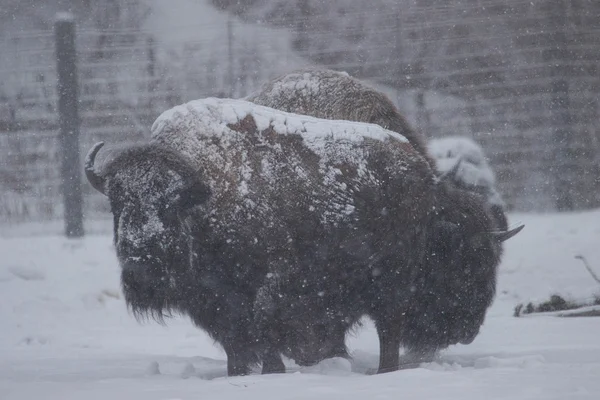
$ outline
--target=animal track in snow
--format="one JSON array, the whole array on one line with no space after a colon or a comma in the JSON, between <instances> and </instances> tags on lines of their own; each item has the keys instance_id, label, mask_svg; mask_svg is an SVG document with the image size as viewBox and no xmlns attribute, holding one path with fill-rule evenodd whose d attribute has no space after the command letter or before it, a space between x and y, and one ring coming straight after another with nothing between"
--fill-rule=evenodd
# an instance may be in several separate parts
<instances>
[{"instance_id":1,"label":"animal track in snow","mask_svg":"<svg viewBox=\"0 0 600 400\"><path fill-rule=\"evenodd\" d=\"M21 266L12 266L7 269L16 277L26 281L42 281L46 279L45 274L41 271L33 268Z\"/></svg>"}]
</instances>

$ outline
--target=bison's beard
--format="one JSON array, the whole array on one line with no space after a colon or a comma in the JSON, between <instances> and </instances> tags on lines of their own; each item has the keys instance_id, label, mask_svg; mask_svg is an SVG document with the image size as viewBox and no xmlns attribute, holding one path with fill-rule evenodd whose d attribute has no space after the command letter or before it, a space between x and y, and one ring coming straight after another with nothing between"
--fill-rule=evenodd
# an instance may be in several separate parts
<instances>
[{"instance_id":1,"label":"bison's beard","mask_svg":"<svg viewBox=\"0 0 600 400\"><path fill-rule=\"evenodd\" d=\"M171 316L173 311L176 307L178 290L175 286L175 279L171 277L157 265L148 264L133 262L128 262L122 266L121 281L122 288L128 307L136 319L141 320L153 319L162 324L164 323L164 319Z\"/></svg>"},{"instance_id":2,"label":"bison's beard","mask_svg":"<svg viewBox=\"0 0 600 400\"><path fill-rule=\"evenodd\" d=\"M435 351L458 343L469 344L475 339L484 320L486 313L494 298L496 285L497 249L491 245L477 252L463 250L461 259L447 262L432 262L429 270L415 286L415 296L405 316L405 322L403 340L405 346L412 349ZM444 254L443 250L437 254Z\"/></svg>"}]
</instances>

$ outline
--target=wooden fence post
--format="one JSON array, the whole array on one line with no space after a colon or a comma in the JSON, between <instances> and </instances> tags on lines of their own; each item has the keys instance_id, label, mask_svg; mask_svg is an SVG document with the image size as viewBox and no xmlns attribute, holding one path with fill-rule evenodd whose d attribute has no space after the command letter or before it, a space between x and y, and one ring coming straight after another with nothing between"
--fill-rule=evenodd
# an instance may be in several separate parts
<instances>
[{"instance_id":1,"label":"wooden fence post","mask_svg":"<svg viewBox=\"0 0 600 400\"><path fill-rule=\"evenodd\" d=\"M74 16L69 13L57 13L55 23L55 35L58 81L58 100L59 122L60 127L59 142L61 162L61 175L64 204L65 234L70 238L82 237L84 235L82 206L81 173L79 142L79 133L80 123L78 111L78 83L76 63L75 34L75 23Z\"/></svg>"}]
</instances>

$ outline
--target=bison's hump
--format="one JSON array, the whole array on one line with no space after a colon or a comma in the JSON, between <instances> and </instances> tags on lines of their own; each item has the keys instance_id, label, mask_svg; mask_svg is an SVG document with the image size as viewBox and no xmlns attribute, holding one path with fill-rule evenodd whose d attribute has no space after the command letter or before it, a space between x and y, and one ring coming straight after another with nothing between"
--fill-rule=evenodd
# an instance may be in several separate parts
<instances>
[{"instance_id":1,"label":"bison's hump","mask_svg":"<svg viewBox=\"0 0 600 400\"><path fill-rule=\"evenodd\" d=\"M356 94L363 94L367 91L372 90L369 86L351 77L348 73L344 72L318 68L308 67L284 75L264 84L261 90L248 96L248 100L259 104L270 105L269 103L278 103L278 98L285 98L292 94L296 97L318 99L330 99L334 97L341 99L347 96L352 96ZM330 107L325 103L318 105L322 107Z\"/></svg>"},{"instance_id":2,"label":"bison's hump","mask_svg":"<svg viewBox=\"0 0 600 400\"><path fill-rule=\"evenodd\" d=\"M243 100L229 99L208 98L192 101L175 107L162 113L153 124L151 129L153 138L159 137L174 129L183 130L193 129L201 134L213 136L220 136L228 133L230 126L239 123L249 116L254 119L257 130L262 131L271 128L278 134L300 134L307 143L315 143L322 139L335 140L360 141L366 138L382 141L391 139L403 142L409 142L403 135L385 129L377 125L373 124L338 120L334 121L320 119L307 116L289 113L258 105Z\"/></svg>"}]
</instances>

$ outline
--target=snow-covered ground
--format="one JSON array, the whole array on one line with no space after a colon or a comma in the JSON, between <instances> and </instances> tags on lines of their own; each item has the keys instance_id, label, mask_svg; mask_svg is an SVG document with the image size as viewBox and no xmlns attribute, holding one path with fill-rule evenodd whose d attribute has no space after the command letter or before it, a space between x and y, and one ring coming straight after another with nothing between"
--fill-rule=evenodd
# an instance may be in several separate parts
<instances>
[{"instance_id":1,"label":"snow-covered ground","mask_svg":"<svg viewBox=\"0 0 600 400\"><path fill-rule=\"evenodd\" d=\"M291 362L288 374L226 378L225 354L205 335L183 318L172 319L166 327L153 323L139 324L127 313L119 287L119 272L109 234L95 234L78 241L51 235L0 237L0 399L241 399L400 399L600 399L600 318L561 318L549 316L513 318L513 308L519 302L545 299L555 293L582 300L599 293L600 289L574 255L584 254L592 266L600 270L600 210L558 215L511 214L510 224L525 223L527 228L508 243L499 278L498 295L480 335L471 345L453 347L443 352L437 361L417 368L380 375L367 375L378 363L378 341L372 325L368 324L348 341L355 357L351 363L340 360L328 360L312 368L297 368Z\"/></svg>"}]
</instances>

